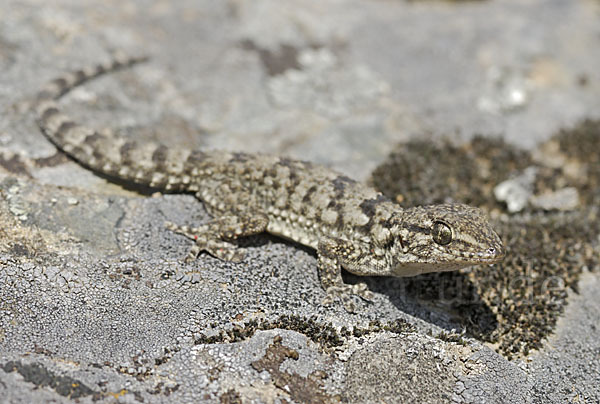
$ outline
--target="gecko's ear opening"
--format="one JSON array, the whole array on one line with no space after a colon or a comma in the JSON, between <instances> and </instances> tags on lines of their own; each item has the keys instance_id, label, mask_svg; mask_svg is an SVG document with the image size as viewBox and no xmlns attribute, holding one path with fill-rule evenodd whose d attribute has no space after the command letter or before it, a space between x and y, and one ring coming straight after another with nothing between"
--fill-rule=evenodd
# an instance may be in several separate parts
<instances>
[{"instance_id":1,"label":"gecko's ear opening","mask_svg":"<svg viewBox=\"0 0 600 404\"><path fill-rule=\"evenodd\" d=\"M395 211L389 219L391 238L394 242L397 248L405 252L406 252L408 247L410 234L406 231L405 222L405 216Z\"/></svg>"}]
</instances>

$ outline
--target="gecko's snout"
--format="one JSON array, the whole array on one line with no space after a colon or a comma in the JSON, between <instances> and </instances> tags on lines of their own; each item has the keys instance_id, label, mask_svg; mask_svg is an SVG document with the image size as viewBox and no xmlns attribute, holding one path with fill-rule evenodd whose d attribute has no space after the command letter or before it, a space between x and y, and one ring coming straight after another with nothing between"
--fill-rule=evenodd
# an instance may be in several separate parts
<instances>
[{"instance_id":1,"label":"gecko's snout","mask_svg":"<svg viewBox=\"0 0 600 404\"><path fill-rule=\"evenodd\" d=\"M485 261L491 263L495 263L499 262L503 260L506 254L505 249L501 241L499 239L495 244L487 249L483 255Z\"/></svg>"}]
</instances>

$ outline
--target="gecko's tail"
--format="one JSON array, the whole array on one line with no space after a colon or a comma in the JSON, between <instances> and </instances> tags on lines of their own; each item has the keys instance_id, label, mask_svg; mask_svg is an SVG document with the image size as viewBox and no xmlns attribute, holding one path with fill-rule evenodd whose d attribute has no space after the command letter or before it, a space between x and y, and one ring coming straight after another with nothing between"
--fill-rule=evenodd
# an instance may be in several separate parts
<instances>
[{"instance_id":1,"label":"gecko's tail","mask_svg":"<svg viewBox=\"0 0 600 404\"><path fill-rule=\"evenodd\" d=\"M81 84L87 81L97 77L103 74L112 72L121 69L126 68L138 63L144 62L148 60L148 56L128 56L120 52L115 52L109 62L103 63L66 73L59 77L51 81L37 94L36 98L38 102L46 100L56 100L69 91Z\"/></svg>"},{"instance_id":2,"label":"gecko's tail","mask_svg":"<svg viewBox=\"0 0 600 404\"><path fill-rule=\"evenodd\" d=\"M174 191L185 187L188 177L182 174L181 158L193 158L195 154L185 150L169 149L162 145L150 142L139 145L135 142L119 136L113 136L106 133L97 131L77 123L61 111L57 103L57 99L80 84L106 73L112 72L145 61L148 57L131 57L116 53L111 61L67 73L49 82L36 96L35 109L38 124L45 136L60 149L79 163L97 172L112 178Z\"/></svg>"}]
</instances>

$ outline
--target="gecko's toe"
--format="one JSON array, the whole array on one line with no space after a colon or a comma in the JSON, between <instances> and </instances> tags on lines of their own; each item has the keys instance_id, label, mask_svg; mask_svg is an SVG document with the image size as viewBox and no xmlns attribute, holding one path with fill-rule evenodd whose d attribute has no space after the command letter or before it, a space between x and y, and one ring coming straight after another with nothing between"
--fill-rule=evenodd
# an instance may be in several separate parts
<instances>
[{"instance_id":1,"label":"gecko's toe","mask_svg":"<svg viewBox=\"0 0 600 404\"><path fill-rule=\"evenodd\" d=\"M185 263L189 263L195 261L199 255L202 250L202 248L196 244L194 244L190 249L189 253L187 255L184 260Z\"/></svg>"},{"instance_id":2,"label":"gecko's toe","mask_svg":"<svg viewBox=\"0 0 600 404\"><path fill-rule=\"evenodd\" d=\"M354 302L353 302L351 298L347 297L342 299L343 301L343 305L345 309L348 313L356 313L356 306Z\"/></svg>"},{"instance_id":3,"label":"gecko's toe","mask_svg":"<svg viewBox=\"0 0 600 404\"><path fill-rule=\"evenodd\" d=\"M370 291L365 283L358 283L360 284L352 285L352 291L351 293L358 296L367 301L372 302L374 298L374 293Z\"/></svg>"},{"instance_id":4,"label":"gecko's toe","mask_svg":"<svg viewBox=\"0 0 600 404\"><path fill-rule=\"evenodd\" d=\"M174 233L183 235L191 239L195 239L196 235L188 226L181 226L168 221L165 221L164 226L169 230Z\"/></svg>"},{"instance_id":5,"label":"gecko's toe","mask_svg":"<svg viewBox=\"0 0 600 404\"><path fill-rule=\"evenodd\" d=\"M207 247L206 250L209 254L215 257L224 261L236 263L240 262L244 259L246 254L245 249L230 244L228 243L222 242L218 245L213 247Z\"/></svg>"}]
</instances>

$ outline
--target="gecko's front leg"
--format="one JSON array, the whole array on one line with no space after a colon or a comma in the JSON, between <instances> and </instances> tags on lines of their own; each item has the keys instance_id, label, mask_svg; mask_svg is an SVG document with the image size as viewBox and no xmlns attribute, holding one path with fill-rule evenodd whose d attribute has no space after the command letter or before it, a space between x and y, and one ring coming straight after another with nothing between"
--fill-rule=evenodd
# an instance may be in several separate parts
<instances>
[{"instance_id":1,"label":"gecko's front leg","mask_svg":"<svg viewBox=\"0 0 600 404\"><path fill-rule=\"evenodd\" d=\"M326 296L323 300L323 304L329 304L338 299L341 300L345 308L349 312L355 312L355 305L351 296L356 295L368 301L372 300L374 296L365 283L359 283L354 285L344 284L341 274L341 268L343 263L355 260L368 253L363 247L346 240L338 238L327 237L320 240L317 251L318 257L318 269L321 283L326 292Z\"/></svg>"},{"instance_id":2,"label":"gecko's front leg","mask_svg":"<svg viewBox=\"0 0 600 404\"><path fill-rule=\"evenodd\" d=\"M229 242L240 237L248 236L261 233L266 230L268 223L268 217L261 213L242 213L240 214L223 216L212 220L198 227L193 228L186 226L179 226L170 222L166 222L165 226L170 230L183 235L193 240L195 243L186 257L186 262L196 259L200 252L205 251L211 255L224 261L239 262L245 257L245 250Z\"/></svg>"}]
</instances>

